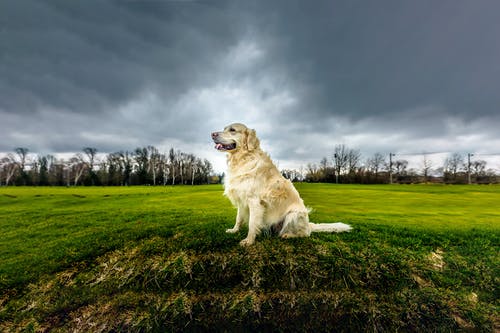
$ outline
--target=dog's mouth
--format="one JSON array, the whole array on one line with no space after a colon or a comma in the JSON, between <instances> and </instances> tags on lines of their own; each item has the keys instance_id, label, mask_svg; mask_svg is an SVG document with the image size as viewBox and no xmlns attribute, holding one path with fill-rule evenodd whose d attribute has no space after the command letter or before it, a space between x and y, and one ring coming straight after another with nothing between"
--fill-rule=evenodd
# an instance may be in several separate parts
<instances>
[{"instance_id":1,"label":"dog's mouth","mask_svg":"<svg viewBox=\"0 0 500 333\"><path fill-rule=\"evenodd\" d=\"M236 143L224 144L220 143L216 143L215 148L216 149L220 151L228 151L236 149Z\"/></svg>"}]
</instances>

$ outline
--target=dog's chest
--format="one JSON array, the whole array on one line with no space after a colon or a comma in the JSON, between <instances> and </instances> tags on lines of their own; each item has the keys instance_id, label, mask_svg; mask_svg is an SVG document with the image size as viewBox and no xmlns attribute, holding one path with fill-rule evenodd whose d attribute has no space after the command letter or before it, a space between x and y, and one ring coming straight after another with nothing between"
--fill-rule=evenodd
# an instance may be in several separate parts
<instances>
[{"instance_id":1,"label":"dog's chest","mask_svg":"<svg viewBox=\"0 0 500 333\"><path fill-rule=\"evenodd\" d=\"M247 176L233 176L232 178L230 175L226 181L224 194L230 199L232 203L236 205L239 202L244 202L255 193L254 189L252 189L254 181Z\"/></svg>"}]
</instances>

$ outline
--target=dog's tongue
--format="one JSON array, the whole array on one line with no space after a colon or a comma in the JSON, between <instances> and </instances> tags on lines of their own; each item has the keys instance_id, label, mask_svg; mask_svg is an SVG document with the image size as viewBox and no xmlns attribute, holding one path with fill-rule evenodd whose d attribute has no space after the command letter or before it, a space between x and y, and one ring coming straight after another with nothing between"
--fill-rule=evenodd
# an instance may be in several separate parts
<instances>
[{"instance_id":1,"label":"dog's tongue","mask_svg":"<svg viewBox=\"0 0 500 333\"><path fill-rule=\"evenodd\" d=\"M223 145L219 143L218 144L217 143L215 147L218 151L219 150L223 148Z\"/></svg>"}]
</instances>

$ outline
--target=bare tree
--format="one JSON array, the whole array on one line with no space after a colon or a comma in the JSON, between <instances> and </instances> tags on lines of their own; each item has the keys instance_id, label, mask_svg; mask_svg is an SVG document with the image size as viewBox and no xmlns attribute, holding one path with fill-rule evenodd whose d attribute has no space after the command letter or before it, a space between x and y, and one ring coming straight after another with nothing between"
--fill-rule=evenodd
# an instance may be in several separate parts
<instances>
[{"instance_id":1,"label":"bare tree","mask_svg":"<svg viewBox=\"0 0 500 333\"><path fill-rule=\"evenodd\" d=\"M139 180L139 183L144 185L148 183L148 171L150 170L149 153L148 149L145 147L141 148L136 148L134 154L135 166L136 174Z\"/></svg>"},{"instance_id":2,"label":"bare tree","mask_svg":"<svg viewBox=\"0 0 500 333\"><path fill-rule=\"evenodd\" d=\"M430 174L431 169L433 165L432 161L429 159L428 154L424 153L423 155L422 164L422 168L424 180L424 182L427 182Z\"/></svg>"},{"instance_id":3,"label":"bare tree","mask_svg":"<svg viewBox=\"0 0 500 333\"><path fill-rule=\"evenodd\" d=\"M334 168L326 157L324 157L320 162L319 167L320 169L318 170L320 179L320 181L325 182L333 182L335 178L335 170ZM293 179L297 179L296 175L293 175L296 177L292 178ZM292 170L295 171L297 170Z\"/></svg>"},{"instance_id":4,"label":"bare tree","mask_svg":"<svg viewBox=\"0 0 500 333\"><path fill-rule=\"evenodd\" d=\"M69 168L63 160L59 160L52 155L47 155L48 165L48 180L49 184L54 185L62 186L64 185L69 186L70 182L69 177Z\"/></svg>"},{"instance_id":5,"label":"bare tree","mask_svg":"<svg viewBox=\"0 0 500 333\"><path fill-rule=\"evenodd\" d=\"M476 160L471 163L472 174L477 178L477 177L481 177L486 175L486 168L487 162L483 160Z\"/></svg>"},{"instance_id":6,"label":"bare tree","mask_svg":"<svg viewBox=\"0 0 500 333\"><path fill-rule=\"evenodd\" d=\"M122 170L122 185L128 186L130 183L131 176L133 171L133 160L132 155L130 152L126 151L127 152L120 152L120 158Z\"/></svg>"},{"instance_id":7,"label":"bare tree","mask_svg":"<svg viewBox=\"0 0 500 333\"><path fill-rule=\"evenodd\" d=\"M24 171L25 167L28 150L28 148L16 148L15 151L19 158L18 164L21 171Z\"/></svg>"},{"instance_id":8,"label":"bare tree","mask_svg":"<svg viewBox=\"0 0 500 333\"><path fill-rule=\"evenodd\" d=\"M382 167L384 166L385 162L385 158L382 154L377 152L372 157L367 160L367 166L368 170L374 174L376 179L378 176L378 174Z\"/></svg>"},{"instance_id":9,"label":"bare tree","mask_svg":"<svg viewBox=\"0 0 500 333\"><path fill-rule=\"evenodd\" d=\"M292 181L295 181L297 173L297 171L292 169L282 169L281 171L281 175L285 178Z\"/></svg>"},{"instance_id":10,"label":"bare tree","mask_svg":"<svg viewBox=\"0 0 500 333\"><path fill-rule=\"evenodd\" d=\"M193 163L191 166L191 171L192 175L191 180L191 185L194 185L195 175L198 171L198 167L197 163Z\"/></svg>"},{"instance_id":11,"label":"bare tree","mask_svg":"<svg viewBox=\"0 0 500 333\"><path fill-rule=\"evenodd\" d=\"M148 157L148 169L152 176L153 181L153 185L156 185L156 180L158 169L160 166L160 155L158 149L153 146L149 146L147 147Z\"/></svg>"},{"instance_id":12,"label":"bare tree","mask_svg":"<svg viewBox=\"0 0 500 333\"><path fill-rule=\"evenodd\" d=\"M321 171L324 175L325 174L327 173L327 170L329 166L328 159L325 157L320 161L320 165Z\"/></svg>"},{"instance_id":13,"label":"bare tree","mask_svg":"<svg viewBox=\"0 0 500 333\"><path fill-rule=\"evenodd\" d=\"M95 148L90 147L87 147L83 148L83 151L86 155L88 160L87 163L88 167L92 170L94 166L95 159L97 151L97 149Z\"/></svg>"},{"instance_id":14,"label":"bare tree","mask_svg":"<svg viewBox=\"0 0 500 333\"><path fill-rule=\"evenodd\" d=\"M212 165L209 160L205 159L202 162L200 159L200 163L198 167L198 172L201 173L202 181L204 183L209 183L209 176L213 173L213 169Z\"/></svg>"},{"instance_id":15,"label":"bare tree","mask_svg":"<svg viewBox=\"0 0 500 333\"><path fill-rule=\"evenodd\" d=\"M320 170L316 164L312 163L309 163L307 164L306 181L311 182L319 182L321 179L321 174Z\"/></svg>"},{"instance_id":16,"label":"bare tree","mask_svg":"<svg viewBox=\"0 0 500 333\"><path fill-rule=\"evenodd\" d=\"M359 150L350 149L343 144L341 145L336 145L334 150L333 161L335 172L336 182L338 183L339 176L350 174L351 175L355 174L358 169L361 158L361 154Z\"/></svg>"},{"instance_id":17,"label":"bare tree","mask_svg":"<svg viewBox=\"0 0 500 333\"><path fill-rule=\"evenodd\" d=\"M40 162L40 158L37 156L30 161L29 167L30 165L30 170L26 172L26 177L30 184L35 185L39 185L40 183L40 170L41 166L39 162Z\"/></svg>"},{"instance_id":18,"label":"bare tree","mask_svg":"<svg viewBox=\"0 0 500 333\"><path fill-rule=\"evenodd\" d=\"M4 173L5 181L6 186L8 186L18 170L19 170L19 166L14 157L12 154L8 154L8 155L0 160L0 164L2 168L2 172Z\"/></svg>"},{"instance_id":19,"label":"bare tree","mask_svg":"<svg viewBox=\"0 0 500 333\"><path fill-rule=\"evenodd\" d=\"M29 149L20 147L15 149L15 153L16 153L18 158L17 162L18 166L18 170L20 173L21 179L24 185L26 185L27 181L27 176L25 168L26 166L27 160L27 156Z\"/></svg>"},{"instance_id":20,"label":"bare tree","mask_svg":"<svg viewBox=\"0 0 500 333\"><path fill-rule=\"evenodd\" d=\"M359 164L361 159L361 154L359 150L351 149L348 150L347 158L348 174L354 174L357 170L359 168Z\"/></svg>"},{"instance_id":21,"label":"bare tree","mask_svg":"<svg viewBox=\"0 0 500 333\"><path fill-rule=\"evenodd\" d=\"M87 163L87 169L89 174L90 180L92 185L95 185L95 179L96 177L94 171L94 166L97 149L95 148L90 147L86 147L82 149L87 158L86 165Z\"/></svg>"},{"instance_id":22,"label":"bare tree","mask_svg":"<svg viewBox=\"0 0 500 333\"><path fill-rule=\"evenodd\" d=\"M186 163L185 162L185 154L181 152L179 152L178 163L180 180L180 184L184 184L184 175Z\"/></svg>"},{"instance_id":23,"label":"bare tree","mask_svg":"<svg viewBox=\"0 0 500 333\"><path fill-rule=\"evenodd\" d=\"M458 173L463 169L464 165L464 159L462 155L458 153L453 153L453 154L446 158L444 166L444 175L445 179L450 178L456 181Z\"/></svg>"},{"instance_id":24,"label":"bare tree","mask_svg":"<svg viewBox=\"0 0 500 333\"><path fill-rule=\"evenodd\" d=\"M406 170L408 165L408 161L406 160L398 160L394 162L394 166L396 174L400 175L404 175L406 174Z\"/></svg>"},{"instance_id":25,"label":"bare tree","mask_svg":"<svg viewBox=\"0 0 500 333\"><path fill-rule=\"evenodd\" d=\"M169 152L169 156L170 172L172 179L172 185L175 185L176 173L176 166L178 162L177 155L178 157L178 153L175 152L174 148L171 148Z\"/></svg>"},{"instance_id":26,"label":"bare tree","mask_svg":"<svg viewBox=\"0 0 500 333\"><path fill-rule=\"evenodd\" d=\"M88 167L88 165L81 154L77 154L69 160L69 166L73 176L74 181L74 185L77 186L80 179Z\"/></svg>"},{"instance_id":27,"label":"bare tree","mask_svg":"<svg viewBox=\"0 0 500 333\"><path fill-rule=\"evenodd\" d=\"M338 183L338 177L343 174L347 173L348 167L348 151L347 147L343 144L335 146L333 160L337 181Z\"/></svg>"},{"instance_id":28,"label":"bare tree","mask_svg":"<svg viewBox=\"0 0 500 333\"><path fill-rule=\"evenodd\" d=\"M120 151L115 153L111 153L107 155L106 159L106 163L105 167L107 168L107 179L101 182L105 182L109 185L123 185L122 181L123 177L123 169Z\"/></svg>"},{"instance_id":29,"label":"bare tree","mask_svg":"<svg viewBox=\"0 0 500 333\"><path fill-rule=\"evenodd\" d=\"M163 175L163 185L165 186L168 182L168 178L170 173L170 169L168 164L168 160L166 158L165 160L163 170L164 174Z\"/></svg>"}]
</instances>

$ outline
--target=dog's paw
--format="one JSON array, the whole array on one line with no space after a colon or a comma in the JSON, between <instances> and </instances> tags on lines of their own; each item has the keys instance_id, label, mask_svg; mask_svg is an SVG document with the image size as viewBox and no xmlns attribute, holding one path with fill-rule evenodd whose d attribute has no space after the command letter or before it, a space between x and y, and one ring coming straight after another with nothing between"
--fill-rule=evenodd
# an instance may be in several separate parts
<instances>
[{"instance_id":1,"label":"dog's paw","mask_svg":"<svg viewBox=\"0 0 500 333\"><path fill-rule=\"evenodd\" d=\"M244 247L253 245L254 243L254 241L247 238L243 239L240 243L240 245Z\"/></svg>"},{"instance_id":2,"label":"dog's paw","mask_svg":"<svg viewBox=\"0 0 500 333\"><path fill-rule=\"evenodd\" d=\"M233 234L238 232L240 230L236 228L231 228L233 229L226 229L226 233L228 233Z\"/></svg>"}]
</instances>

